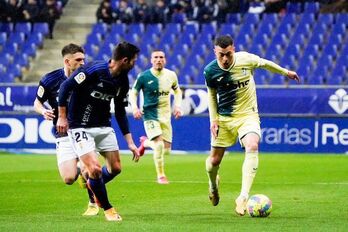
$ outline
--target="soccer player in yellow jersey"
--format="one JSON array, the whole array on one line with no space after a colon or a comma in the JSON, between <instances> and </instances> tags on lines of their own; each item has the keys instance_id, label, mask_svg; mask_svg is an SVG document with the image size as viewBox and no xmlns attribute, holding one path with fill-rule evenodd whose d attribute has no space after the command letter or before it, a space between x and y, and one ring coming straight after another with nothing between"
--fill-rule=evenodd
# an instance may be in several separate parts
<instances>
[{"instance_id":1,"label":"soccer player in yellow jersey","mask_svg":"<svg viewBox=\"0 0 348 232\"><path fill-rule=\"evenodd\" d=\"M152 68L149 69L139 74L130 94L130 101L132 106L134 119L140 119L143 115L144 119L144 126L147 137L143 136L140 138L141 144L139 151L141 155L144 154L145 147L150 147L154 151L153 156L157 174L157 182L160 184L168 184L169 182L164 171L164 155L170 153L172 138L171 113L170 94L173 89L174 93L174 108L173 113L176 119L182 116L181 105L182 97L182 93L179 87L177 76L173 71L165 68L166 60L164 51L156 50L151 53L151 60ZM137 96L141 89L143 93L144 99L143 111L140 110L137 103Z\"/></svg>"},{"instance_id":2,"label":"soccer player in yellow jersey","mask_svg":"<svg viewBox=\"0 0 348 232\"><path fill-rule=\"evenodd\" d=\"M228 34L215 38L214 46L214 50L216 58L205 67L204 74L208 91L209 110L211 137L211 151L209 156L206 160L206 169L209 181L209 199L214 207L219 203L219 197L218 186L219 182L218 169L224 155L226 148L235 144L238 138L241 145L245 150L245 157L242 169L242 184L240 194L235 201L236 205L235 212L242 216L246 214L246 204L252 184L258 168L258 147L261 134L258 110L255 84L253 76L254 69L258 68L262 68L272 72L281 74L293 80L300 81L300 79L296 72L283 68L273 62L259 57L259 56L245 52L235 52L233 40Z\"/></svg>"}]
</instances>

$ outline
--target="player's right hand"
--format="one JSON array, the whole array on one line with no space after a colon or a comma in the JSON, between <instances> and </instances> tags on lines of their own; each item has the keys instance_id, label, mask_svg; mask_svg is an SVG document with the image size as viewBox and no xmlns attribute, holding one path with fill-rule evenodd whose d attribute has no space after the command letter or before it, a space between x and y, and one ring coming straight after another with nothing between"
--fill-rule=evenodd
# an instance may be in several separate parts
<instances>
[{"instance_id":1,"label":"player's right hand","mask_svg":"<svg viewBox=\"0 0 348 232\"><path fill-rule=\"evenodd\" d=\"M211 121L211 125L210 127L211 133L214 139L216 139L217 135L218 137L218 132L219 126L218 128L218 123L217 121L213 121L212 123Z\"/></svg>"},{"instance_id":2,"label":"player's right hand","mask_svg":"<svg viewBox=\"0 0 348 232\"><path fill-rule=\"evenodd\" d=\"M133 117L136 119L141 119L141 118L143 114L140 109L137 109L133 111Z\"/></svg>"},{"instance_id":3,"label":"player's right hand","mask_svg":"<svg viewBox=\"0 0 348 232\"><path fill-rule=\"evenodd\" d=\"M42 116L43 114L44 119L49 120L53 120L55 118L54 111L54 110L47 109L43 109L42 112Z\"/></svg>"},{"instance_id":4,"label":"player's right hand","mask_svg":"<svg viewBox=\"0 0 348 232\"><path fill-rule=\"evenodd\" d=\"M67 132L68 128L68 123L67 118L59 117L57 121L56 128L58 133L63 134L65 134Z\"/></svg>"}]
</instances>

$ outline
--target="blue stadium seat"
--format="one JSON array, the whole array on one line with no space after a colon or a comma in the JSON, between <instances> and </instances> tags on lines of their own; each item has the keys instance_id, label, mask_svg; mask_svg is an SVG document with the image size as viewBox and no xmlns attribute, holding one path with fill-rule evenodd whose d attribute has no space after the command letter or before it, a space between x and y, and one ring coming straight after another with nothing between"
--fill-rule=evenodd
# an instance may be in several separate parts
<instances>
[{"instance_id":1,"label":"blue stadium seat","mask_svg":"<svg viewBox=\"0 0 348 232\"><path fill-rule=\"evenodd\" d=\"M153 34L161 34L163 30L163 25L159 23L157 24L147 24L146 27L146 33Z\"/></svg>"},{"instance_id":2,"label":"blue stadium seat","mask_svg":"<svg viewBox=\"0 0 348 232\"><path fill-rule=\"evenodd\" d=\"M242 20L242 15L238 13L228 13L226 16L226 23L236 24L240 24Z\"/></svg>"},{"instance_id":3,"label":"blue stadium seat","mask_svg":"<svg viewBox=\"0 0 348 232\"><path fill-rule=\"evenodd\" d=\"M346 75L348 71L347 67L343 66L336 65L332 72L327 81L327 84L331 85L344 84L343 82L346 81Z\"/></svg>"},{"instance_id":4,"label":"blue stadium seat","mask_svg":"<svg viewBox=\"0 0 348 232\"><path fill-rule=\"evenodd\" d=\"M294 13L298 14L302 12L302 10L303 12L301 3L291 2L287 2L286 7L287 12L290 13Z\"/></svg>"},{"instance_id":5,"label":"blue stadium seat","mask_svg":"<svg viewBox=\"0 0 348 232\"><path fill-rule=\"evenodd\" d=\"M23 44L26 38L25 37L25 33L21 32L12 32L9 36L8 41L12 43L17 43L19 46Z\"/></svg>"},{"instance_id":6,"label":"blue stadium seat","mask_svg":"<svg viewBox=\"0 0 348 232\"><path fill-rule=\"evenodd\" d=\"M194 35L195 37L195 35L191 33L183 33L182 32L181 37L178 38L178 44L188 44L190 46L192 45L195 39Z\"/></svg>"},{"instance_id":7,"label":"blue stadium seat","mask_svg":"<svg viewBox=\"0 0 348 232\"><path fill-rule=\"evenodd\" d=\"M169 34L180 34L182 30L181 25L182 24L171 23L167 23L165 26L165 30L168 34L169 31Z\"/></svg>"},{"instance_id":8,"label":"blue stadium seat","mask_svg":"<svg viewBox=\"0 0 348 232\"><path fill-rule=\"evenodd\" d=\"M1 49L5 44L7 40L7 33L5 32L0 32L0 51Z\"/></svg>"},{"instance_id":9,"label":"blue stadium seat","mask_svg":"<svg viewBox=\"0 0 348 232\"><path fill-rule=\"evenodd\" d=\"M281 21L281 25L284 26L284 25L288 25L292 27L295 25L293 24L297 24L297 14L295 14L288 12L288 13L284 15Z\"/></svg>"},{"instance_id":10,"label":"blue stadium seat","mask_svg":"<svg viewBox=\"0 0 348 232\"><path fill-rule=\"evenodd\" d=\"M253 44L257 44L261 45L265 50L267 48L269 43L270 43L270 38L269 34L259 32L253 40Z\"/></svg>"},{"instance_id":11,"label":"blue stadium seat","mask_svg":"<svg viewBox=\"0 0 348 232\"><path fill-rule=\"evenodd\" d=\"M32 32L34 33L38 32L43 34L41 35L47 36L49 33L49 28L48 23L34 23L33 26Z\"/></svg>"},{"instance_id":12,"label":"blue stadium seat","mask_svg":"<svg viewBox=\"0 0 348 232\"><path fill-rule=\"evenodd\" d=\"M16 54L19 48L19 45L17 43L11 42L9 39L8 41L3 48L2 53L7 53L13 56Z\"/></svg>"},{"instance_id":13,"label":"blue stadium seat","mask_svg":"<svg viewBox=\"0 0 348 232\"><path fill-rule=\"evenodd\" d=\"M333 43L329 43L329 41L325 47L324 47L322 55L332 56L335 59L338 53L338 48L337 44Z\"/></svg>"},{"instance_id":14,"label":"blue stadium seat","mask_svg":"<svg viewBox=\"0 0 348 232\"><path fill-rule=\"evenodd\" d=\"M25 42L22 47L22 53L25 54L30 57L34 58L36 55L36 51L37 49L35 44L30 42L30 41L26 42Z\"/></svg>"},{"instance_id":15,"label":"blue stadium seat","mask_svg":"<svg viewBox=\"0 0 348 232\"><path fill-rule=\"evenodd\" d=\"M256 85L264 85L268 84L268 80L270 77L270 75L268 71L264 69L258 68L260 69L256 69L254 75L254 80Z\"/></svg>"},{"instance_id":16,"label":"blue stadium seat","mask_svg":"<svg viewBox=\"0 0 348 232\"><path fill-rule=\"evenodd\" d=\"M127 27L126 24L120 23L116 24L112 24L110 32L110 34L114 35L118 34L116 35L121 35L121 36L125 34L126 32Z\"/></svg>"},{"instance_id":17,"label":"blue stadium seat","mask_svg":"<svg viewBox=\"0 0 348 232\"><path fill-rule=\"evenodd\" d=\"M129 24L127 28L127 33L129 34L142 35L144 33L145 29L145 28L144 24L141 23L137 24L133 23L135 24Z\"/></svg>"},{"instance_id":18,"label":"blue stadium seat","mask_svg":"<svg viewBox=\"0 0 348 232\"><path fill-rule=\"evenodd\" d=\"M257 55L263 57L264 53L264 46L261 45L263 44L253 43L251 47L249 49L250 53L256 54Z\"/></svg>"},{"instance_id":19,"label":"blue stadium seat","mask_svg":"<svg viewBox=\"0 0 348 232\"><path fill-rule=\"evenodd\" d=\"M5 71L5 73L1 75L0 80L1 82L6 83L13 83L15 82L15 78L14 74L7 71Z\"/></svg>"},{"instance_id":20,"label":"blue stadium seat","mask_svg":"<svg viewBox=\"0 0 348 232\"><path fill-rule=\"evenodd\" d=\"M43 34L38 32L34 33L32 33L28 35L27 42L33 43L38 47L43 48L44 40Z\"/></svg>"},{"instance_id":21,"label":"blue stadium seat","mask_svg":"<svg viewBox=\"0 0 348 232\"><path fill-rule=\"evenodd\" d=\"M270 76L269 83L271 85L284 85L285 83L285 77L277 74L274 74L271 78Z\"/></svg>"},{"instance_id":22,"label":"blue stadium seat","mask_svg":"<svg viewBox=\"0 0 348 232\"><path fill-rule=\"evenodd\" d=\"M197 23L193 23L191 24L185 24L183 27L183 32L181 33L186 34L190 34L197 35L199 32L199 24Z\"/></svg>"},{"instance_id":23,"label":"blue stadium seat","mask_svg":"<svg viewBox=\"0 0 348 232\"><path fill-rule=\"evenodd\" d=\"M318 17L317 23L319 24L326 25L326 27L331 27L331 25L333 25L335 17L334 18L334 14L331 14L328 13L324 14L319 14Z\"/></svg>"},{"instance_id":24,"label":"blue stadium seat","mask_svg":"<svg viewBox=\"0 0 348 232\"><path fill-rule=\"evenodd\" d=\"M163 35L160 39L159 44L161 46L167 45L166 44L168 45L172 45L176 43L177 38L175 34L168 34Z\"/></svg>"},{"instance_id":25,"label":"blue stadium seat","mask_svg":"<svg viewBox=\"0 0 348 232\"><path fill-rule=\"evenodd\" d=\"M203 23L205 24L201 24L201 34L202 36L207 35L213 35L217 34L217 27L215 23Z\"/></svg>"},{"instance_id":26,"label":"blue stadium seat","mask_svg":"<svg viewBox=\"0 0 348 232\"><path fill-rule=\"evenodd\" d=\"M333 27L332 32L332 34L339 35L340 35L344 36L347 30L347 28L348 22L347 24L343 24L338 22L336 22Z\"/></svg>"},{"instance_id":27,"label":"blue stadium seat","mask_svg":"<svg viewBox=\"0 0 348 232\"><path fill-rule=\"evenodd\" d=\"M239 28L239 26L235 24L223 23L225 24L221 24L220 29L220 34L223 35L229 34L233 37L235 38L238 34Z\"/></svg>"},{"instance_id":28,"label":"blue stadium seat","mask_svg":"<svg viewBox=\"0 0 348 232\"><path fill-rule=\"evenodd\" d=\"M29 35L30 34L32 30L32 26L30 22L19 22L15 24L15 28L14 31L17 32L22 32L26 35Z\"/></svg>"},{"instance_id":29,"label":"blue stadium seat","mask_svg":"<svg viewBox=\"0 0 348 232\"><path fill-rule=\"evenodd\" d=\"M27 54L23 53L24 54L16 54L13 59L13 64L18 64L20 67L25 68L29 68L29 58Z\"/></svg>"},{"instance_id":30,"label":"blue stadium seat","mask_svg":"<svg viewBox=\"0 0 348 232\"><path fill-rule=\"evenodd\" d=\"M247 14L244 14L243 19L243 24L253 24L255 25L260 23L260 14L249 13L245 13Z\"/></svg>"},{"instance_id":31,"label":"blue stadium seat","mask_svg":"<svg viewBox=\"0 0 348 232\"><path fill-rule=\"evenodd\" d=\"M100 33L89 33L91 34L87 35L86 42L88 44L97 45L95 46L100 46L102 44L103 40L102 34Z\"/></svg>"},{"instance_id":32,"label":"blue stadium seat","mask_svg":"<svg viewBox=\"0 0 348 232\"><path fill-rule=\"evenodd\" d=\"M4 66L5 67L6 67L12 63L13 58L14 57L7 53L0 53L0 65Z\"/></svg>"},{"instance_id":33,"label":"blue stadium seat","mask_svg":"<svg viewBox=\"0 0 348 232\"><path fill-rule=\"evenodd\" d=\"M92 34L97 33L101 33L99 34L104 35L108 33L108 25L105 23L97 23L93 25L91 32L91 34L94 33Z\"/></svg>"},{"instance_id":34,"label":"blue stadium seat","mask_svg":"<svg viewBox=\"0 0 348 232\"><path fill-rule=\"evenodd\" d=\"M336 22L337 24L341 24L348 25L348 14L346 13L339 13L335 14L336 16Z\"/></svg>"},{"instance_id":35,"label":"blue stadium seat","mask_svg":"<svg viewBox=\"0 0 348 232\"><path fill-rule=\"evenodd\" d=\"M320 8L319 2L305 2L304 5L304 14L309 13L318 13Z\"/></svg>"},{"instance_id":36,"label":"blue stadium seat","mask_svg":"<svg viewBox=\"0 0 348 232\"><path fill-rule=\"evenodd\" d=\"M12 64L8 66L7 67L7 73L9 74L8 76L10 80L8 81L11 82L11 78L13 83L14 79L15 78L21 78L22 74L21 68L20 65L16 64Z\"/></svg>"},{"instance_id":37,"label":"blue stadium seat","mask_svg":"<svg viewBox=\"0 0 348 232\"><path fill-rule=\"evenodd\" d=\"M9 34L9 33L13 32L14 28L14 24L13 23L1 22L0 23L0 32L5 32Z\"/></svg>"}]
</instances>

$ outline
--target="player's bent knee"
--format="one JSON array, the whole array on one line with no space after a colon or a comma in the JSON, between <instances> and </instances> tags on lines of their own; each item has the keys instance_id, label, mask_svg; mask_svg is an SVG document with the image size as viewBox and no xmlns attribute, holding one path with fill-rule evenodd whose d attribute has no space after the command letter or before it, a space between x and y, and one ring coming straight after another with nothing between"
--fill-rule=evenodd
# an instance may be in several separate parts
<instances>
[{"instance_id":1,"label":"player's bent knee","mask_svg":"<svg viewBox=\"0 0 348 232\"><path fill-rule=\"evenodd\" d=\"M247 152L257 152L258 150L258 143L256 142L251 142L245 146L246 153Z\"/></svg>"},{"instance_id":2,"label":"player's bent knee","mask_svg":"<svg viewBox=\"0 0 348 232\"><path fill-rule=\"evenodd\" d=\"M119 175L121 172L121 167L117 166L118 167L113 167L110 174L114 176Z\"/></svg>"},{"instance_id":3,"label":"player's bent knee","mask_svg":"<svg viewBox=\"0 0 348 232\"><path fill-rule=\"evenodd\" d=\"M68 185L72 185L75 181L75 177L63 177L63 179L64 183Z\"/></svg>"}]
</instances>

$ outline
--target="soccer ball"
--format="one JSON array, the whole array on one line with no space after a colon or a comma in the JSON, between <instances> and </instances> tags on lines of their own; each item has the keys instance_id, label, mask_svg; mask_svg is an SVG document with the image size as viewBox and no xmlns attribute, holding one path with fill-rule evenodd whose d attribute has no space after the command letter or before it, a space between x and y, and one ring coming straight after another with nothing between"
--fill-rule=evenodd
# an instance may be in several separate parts
<instances>
[{"instance_id":1,"label":"soccer ball","mask_svg":"<svg viewBox=\"0 0 348 232\"><path fill-rule=\"evenodd\" d=\"M271 213L272 207L272 201L265 195L261 194L258 194L251 196L247 202L247 210L248 214L252 217L266 217Z\"/></svg>"}]
</instances>

